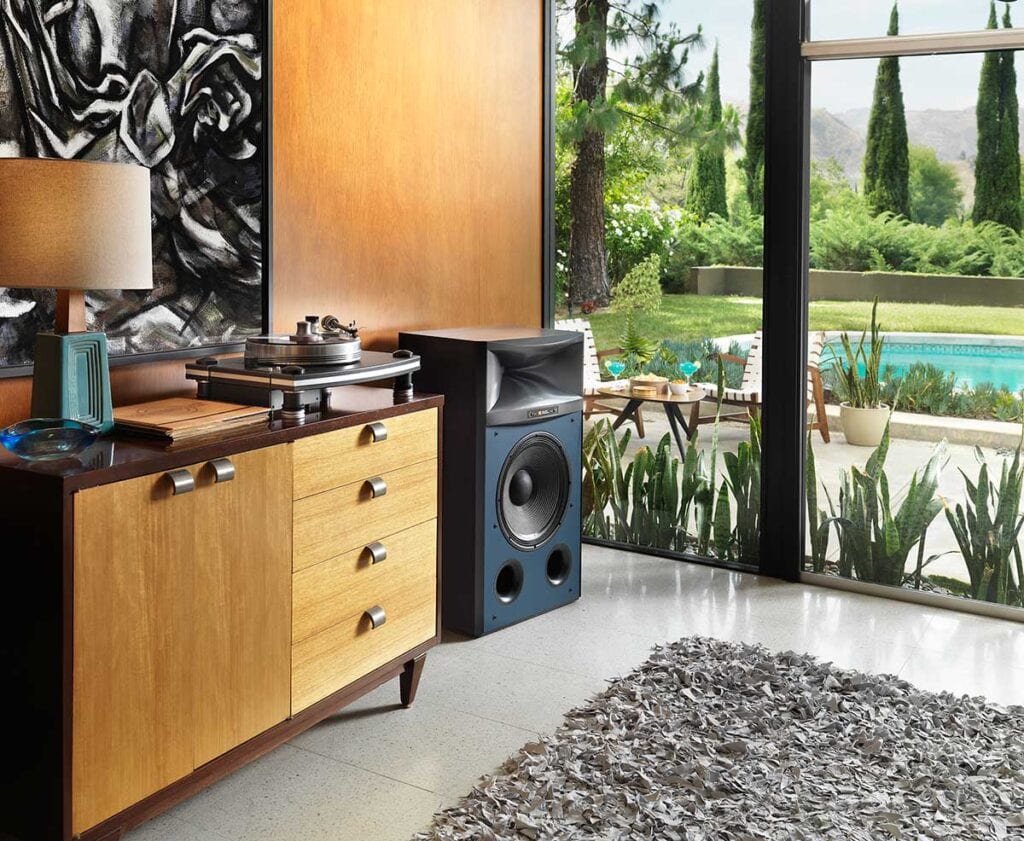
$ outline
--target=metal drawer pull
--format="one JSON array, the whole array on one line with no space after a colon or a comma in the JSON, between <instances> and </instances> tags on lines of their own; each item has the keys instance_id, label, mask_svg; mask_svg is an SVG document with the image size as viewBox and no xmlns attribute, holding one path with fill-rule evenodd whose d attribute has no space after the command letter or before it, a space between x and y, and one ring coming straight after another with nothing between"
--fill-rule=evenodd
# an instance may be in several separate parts
<instances>
[{"instance_id":1,"label":"metal drawer pull","mask_svg":"<svg viewBox=\"0 0 1024 841\"><path fill-rule=\"evenodd\" d=\"M165 475L171 482L174 495L182 495L191 492L195 489L195 481L193 475L186 469L182 468L168 471Z\"/></svg>"},{"instance_id":2,"label":"metal drawer pull","mask_svg":"<svg viewBox=\"0 0 1024 841\"><path fill-rule=\"evenodd\" d=\"M369 424L366 428L370 431L373 444L387 440L388 436L388 430L386 425L381 422L375 422Z\"/></svg>"},{"instance_id":3,"label":"metal drawer pull","mask_svg":"<svg viewBox=\"0 0 1024 841\"><path fill-rule=\"evenodd\" d=\"M387 493L388 487L384 479L378 476L367 480L366 483L370 490L372 498L377 498L383 496Z\"/></svg>"},{"instance_id":4,"label":"metal drawer pull","mask_svg":"<svg viewBox=\"0 0 1024 841\"><path fill-rule=\"evenodd\" d=\"M365 546L365 550L370 556L372 564L377 564L386 560L388 555L387 550L383 543L379 542L374 542Z\"/></svg>"},{"instance_id":5,"label":"metal drawer pull","mask_svg":"<svg viewBox=\"0 0 1024 841\"><path fill-rule=\"evenodd\" d=\"M382 606L376 605L365 611L364 615L370 619L372 629L377 629L386 623L386 614Z\"/></svg>"},{"instance_id":6,"label":"metal drawer pull","mask_svg":"<svg viewBox=\"0 0 1024 841\"><path fill-rule=\"evenodd\" d=\"M217 458L209 462L209 466L214 470L215 483L222 483L232 481L236 475L236 469L230 458Z\"/></svg>"}]
</instances>

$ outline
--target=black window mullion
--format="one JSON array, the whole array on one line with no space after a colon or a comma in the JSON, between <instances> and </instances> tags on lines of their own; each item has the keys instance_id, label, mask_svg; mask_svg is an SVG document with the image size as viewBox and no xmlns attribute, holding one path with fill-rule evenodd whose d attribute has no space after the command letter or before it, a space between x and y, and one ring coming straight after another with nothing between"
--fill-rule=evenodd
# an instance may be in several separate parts
<instances>
[{"instance_id":1,"label":"black window mullion","mask_svg":"<svg viewBox=\"0 0 1024 841\"><path fill-rule=\"evenodd\" d=\"M801 57L801 43L807 30L807 0L767 0L766 29L766 104L763 320L764 324L762 385L764 394L763 419L761 573L789 580L798 580L805 550L804 458L806 415L807 308L808 249L810 63Z\"/></svg>"}]
</instances>

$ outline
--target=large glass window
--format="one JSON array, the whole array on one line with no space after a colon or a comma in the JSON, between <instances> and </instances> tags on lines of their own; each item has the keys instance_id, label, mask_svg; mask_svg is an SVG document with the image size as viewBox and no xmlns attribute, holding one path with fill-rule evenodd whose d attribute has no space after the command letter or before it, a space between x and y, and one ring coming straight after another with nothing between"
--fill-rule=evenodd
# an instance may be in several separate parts
<instances>
[{"instance_id":1,"label":"large glass window","mask_svg":"<svg viewBox=\"0 0 1024 841\"><path fill-rule=\"evenodd\" d=\"M1018 52L998 51L936 56L902 56L815 63L812 70L809 322L823 336L823 387L833 440L809 438L807 492L809 526L807 571L864 582L1024 607L1024 563L1021 551L1021 423L1024 382L1024 207L1022 203ZM866 3L857 17L834 18L835 31L825 32L825 8L841 6L817 0L813 13L815 37L985 28L991 8L982 4L916 3L897 10L890 4ZM992 7L1000 28L1010 28L1012 9Z\"/></svg>"},{"instance_id":2,"label":"large glass window","mask_svg":"<svg viewBox=\"0 0 1024 841\"><path fill-rule=\"evenodd\" d=\"M806 376L808 530L804 574L1024 608L1022 416L1024 412L1024 233L1017 47L1013 6L930 3L863 3L853 17L845 4L813 0L811 42L803 50L811 64L808 352ZM559 326L588 331L584 514L587 537L757 569L761 510L761 437L764 222L764 1L625 3L583 1L558 5L555 309Z\"/></svg>"},{"instance_id":3,"label":"large glass window","mask_svg":"<svg viewBox=\"0 0 1024 841\"><path fill-rule=\"evenodd\" d=\"M761 487L760 464L761 353L764 147L764 0L731 0L711 4L681 0L604 2L596 0L557 5L556 184L557 258L555 290L556 326L593 332L586 365L587 413L584 489L584 530L588 537L752 567L758 564Z\"/></svg>"},{"instance_id":4,"label":"large glass window","mask_svg":"<svg viewBox=\"0 0 1024 841\"><path fill-rule=\"evenodd\" d=\"M846 0L812 0L810 7L811 38L816 41L886 36L888 32L889 13L893 6L892 0L858 0L855 5ZM900 4L900 35L927 35L977 31L986 28L988 5L982 2L959 3L947 0L913 0Z\"/></svg>"}]
</instances>

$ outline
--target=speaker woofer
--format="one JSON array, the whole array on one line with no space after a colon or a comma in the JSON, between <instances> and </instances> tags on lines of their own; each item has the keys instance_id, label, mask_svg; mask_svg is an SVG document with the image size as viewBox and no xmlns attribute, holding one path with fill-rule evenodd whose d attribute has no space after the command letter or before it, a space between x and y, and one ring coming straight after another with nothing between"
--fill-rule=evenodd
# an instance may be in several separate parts
<instances>
[{"instance_id":1,"label":"speaker woofer","mask_svg":"<svg viewBox=\"0 0 1024 841\"><path fill-rule=\"evenodd\" d=\"M555 436L545 432L535 432L521 439L510 452L502 467L497 492L497 513L499 525L508 542L520 549L534 549L549 540L557 530L564 516L569 494L570 474L568 458Z\"/></svg>"}]
</instances>

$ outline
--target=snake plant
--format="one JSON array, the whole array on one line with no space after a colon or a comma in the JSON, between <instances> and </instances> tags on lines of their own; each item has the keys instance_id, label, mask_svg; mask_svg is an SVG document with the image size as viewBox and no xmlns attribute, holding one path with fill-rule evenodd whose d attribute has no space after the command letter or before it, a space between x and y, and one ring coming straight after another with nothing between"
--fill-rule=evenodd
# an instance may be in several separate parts
<instances>
[{"instance_id":1,"label":"snake plant","mask_svg":"<svg viewBox=\"0 0 1024 841\"><path fill-rule=\"evenodd\" d=\"M881 360L884 343L880 325L877 320L878 298L876 297L873 304L870 325L861 335L855 347L846 331L840 337L843 353L842 358L833 351L830 367L840 398L854 408L876 408L881 407L884 387L881 381ZM870 331L870 342L866 348L866 339Z\"/></svg>"},{"instance_id":2,"label":"snake plant","mask_svg":"<svg viewBox=\"0 0 1024 841\"><path fill-rule=\"evenodd\" d=\"M631 438L629 430L618 439L610 423L602 419L589 430L584 440L583 531L590 536L632 544L681 551L689 543L686 531L695 492L705 471L703 454L692 443L682 464L673 456L671 438L667 433L653 451L647 447L642 447L623 470L624 456Z\"/></svg>"},{"instance_id":3,"label":"snake plant","mask_svg":"<svg viewBox=\"0 0 1024 841\"><path fill-rule=\"evenodd\" d=\"M906 491L895 510L884 466L890 443L890 432L887 425L881 444L872 454L863 470L853 466L841 475L838 512L833 506L831 521L838 525L840 534L839 574L875 583L899 586L904 582L906 564L911 551L925 540L927 530L944 505L937 495L939 480L948 456L945 442L938 444L921 473L914 471ZM928 563L921 559L919 566Z\"/></svg>"},{"instance_id":4,"label":"snake plant","mask_svg":"<svg viewBox=\"0 0 1024 841\"><path fill-rule=\"evenodd\" d=\"M759 551L761 492L761 425L757 417L750 420L750 441L740 443L736 453L723 453L724 477L719 484L718 474L720 421L716 417L709 454L703 451L691 439L681 463L673 454L672 441L667 433L653 450L643 446L626 467L623 460L632 436L628 430L619 439L608 420L601 420L589 430L584 440L583 527L586 535L620 542L675 551L692 550L701 555L713 554L723 561L757 562ZM720 392L724 392L724 372L719 365Z\"/></svg>"},{"instance_id":5,"label":"snake plant","mask_svg":"<svg viewBox=\"0 0 1024 841\"><path fill-rule=\"evenodd\" d=\"M618 526L607 515L608 509L621 510L628 493L622 469L622 455L626 450L632 434L628 429L618 441L610 423L602 419L587 432L583 444L582 518L584 534L605 539L622 539Z\"/></svg>"},{"instance_id":6,"label":"snake plant","mask_svg":"<svg viewBox=\"0 0 1024 841\"><path fill-rule=\"evenodd\" d=\"M628 430L618 439L608 420L601 420L589 430L584 440L584 471L582 493L583 531L589 536L631 544L677 551L701 548L706 554L712 545L716 493L706 454L693 442L689 442L683 462L673 455L671 437L667 433L653 450L643 446L627 465L624 458L632 436Z\"/></svg>"},{"instance_id":7,"label":"snake plant","mask_svg":"<svg viewBox=\"0 0 1024 841\"><path fill-rule=\"evenodd\" d=\"M638 545L646 545L670 549L678 549L679 535L678 523L679 507L678 459L672 457L670 436L666 433L653 453L647 446L640 449L627 469L625 475L626 483L630 488L629 509L616 512L625 524L627 542Z\"/></svg>"},{"instance_id":8,"label":"snake plant","mask_svg":"<svg viewBox=\"0 0 1024 841\"><path fill-rule=\"evenodd\" d=\"M1021 445L1017 446L1012 462L1003 461L998 486L990 478L989 466L981 450L976 448L976 457L980 465L977 480L973 481L961 470L966 487L967 503L953 507L945 502L945 513L969 572L972 594L975 598L1008 605L1024 606L1024 567L1019 539L1024 520L1021 510L1022 488L1024 484L1024 465L1021 458Z\"/></svg>"},{"instance_id":9,"label":"snake plant","mask_svg":"<svg viewBox=\"0 0 1024 841\"><path fill-rule=\"evenodd\" d=\"M720 553L727 549L727 524L722 524L720 515L717 525L715 520L716 498L720 503L721 491L716 494L717 480L717 469L722 398L724 394L724 369L720 359L718 369L718 402L715 421L713 427L709 470L700 474L694 497L696 528L695 550L698 555L707 556L710 552L713 538ZM724 510L728 517L728 499L726 495L726 506L719 505L719 514Z\"/></svg>"},{"instance_id":10,"label":"snake plant","mask_svg":"<svg viewBox=\"0 0 1024 841\"><path fill-rule=\"evenodd\" d=\"M738 445L736 453L727 452L722 455L726 474L718 491L713 520L713 539L715 554L720 560L756 564L759 557L760 539L761 489L761 426L759 418L751 417L749 423L749 440ZM732 517L732 506L735 505L735 526Z\"/></svg>"},{"instance_id":11,"label":"snake plant","mask_svg":"<svg viewBox=\"0 0 1024 841\"><path fill-rule=\"evenodd\" d=\"M806 498L812 571L816 573L824 573L826 570L831 524L829 513L818 506L816 464L812 443L812 431L809 431L807 439L805 469ZM827 488L822 487L828 497Z\"/></svg>"}]
</instances>

